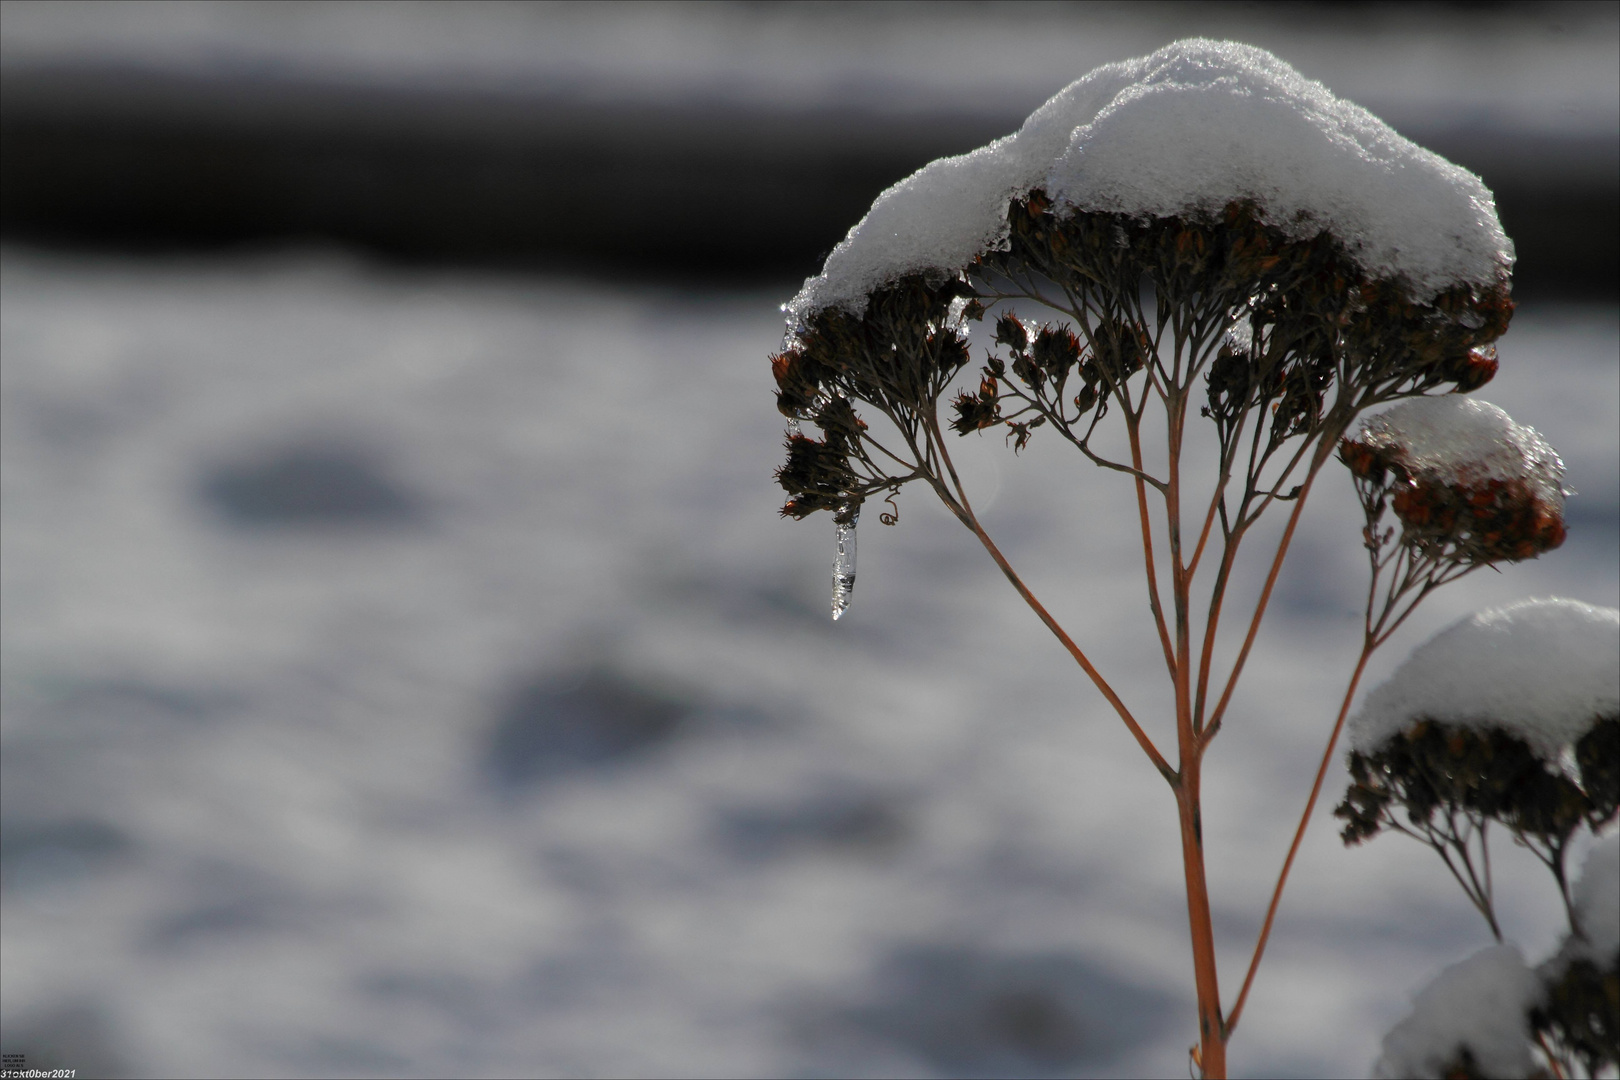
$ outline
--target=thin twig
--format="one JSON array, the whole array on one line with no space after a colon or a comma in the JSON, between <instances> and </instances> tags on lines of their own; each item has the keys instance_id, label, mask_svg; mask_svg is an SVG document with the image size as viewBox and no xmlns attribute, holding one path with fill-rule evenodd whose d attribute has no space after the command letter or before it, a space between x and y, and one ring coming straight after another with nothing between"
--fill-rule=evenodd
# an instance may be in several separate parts
<instances>
[{"instance_id":1,"label":"thin twig","mask_svg":"<svg viewBox=\"0 0 1620 1080\"><path fill-rule=\"evenodd\" d=\"M1178 783L1177 774L1156 747L1115 691L1063 628L1056 621L1028 588L988 535L965 501L958 502L936 478L935 489L947 506L977 537L1021 597L1061 643L1115 710L1163 778L1173 787ZM960 494L960 484L950 463L948 451L938 438L937 421L933 425L936 445Z\"/></svg>"},{"instance_id":2,"label":"thin twig","mask_svg":"<svg viewBox=\"0 0 1620 1080\"><path fill-rule=\"evenodd\" d=\"M1547 1059L1548 1065L1555 1080L1565 1080L1565 1073L1560 1067L1558 1060L1548 1045L1544 1033L1537 1030L1535 1034L1538 1045Z\"/></svg>"},{"instance_id":3,"label":"thin twig","mask_svg":"<svg viewBox=\"0 0 1620 1080\"><path fill-rule=\"evenodd\" d=\"M1221 697L1202 735L1205 744L1218 732L1226 708L1234 691L1257 634L1280 570L1306 502L1309 491L1329 451L1328 445L1324 442L1319 448L1294 506L1263 588L1243 644L1232 668Z\"/></svg>"},{"instance_id":4,"label":"thin twig","mask_svg":"<svg viewBox=\"0 0 1620 1080\"><path fill-rule=\"evenodd\" d=\"M1157 579L1150 518L1144 487L1139 478L1135 488L1137 499L1150 606L1160 640L1169 674L1175 678L1176 662L1172 644L1164 616ZM1133 463L1140 469L1142 460L1139 425L1128 421L1127 428Z\"/></svg>"}]
</instances>

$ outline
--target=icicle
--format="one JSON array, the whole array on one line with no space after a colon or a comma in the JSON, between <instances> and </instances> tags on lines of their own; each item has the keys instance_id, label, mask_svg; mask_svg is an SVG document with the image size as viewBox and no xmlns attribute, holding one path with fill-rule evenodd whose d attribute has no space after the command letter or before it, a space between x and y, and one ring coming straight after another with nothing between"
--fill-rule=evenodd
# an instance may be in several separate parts
<instances>
[{"instance_id":1,"label":"icicle","mask_svg":"<svg viewBox=\"0 0 1620 1080\"><path fill-rule=\"evenodd\" d=\"M797 417L789 417L786 426L786 433L788 437L796 436L801 434L800 422Z\"/></svg>"},{"instance_id":2,"label":"icicle","mask_svg":"<svg viewBox=\"0 0 1620 1080\"><path fill-rule=\"evenodd\" d=\"M833 573L831 601L831 613L834 621L838 620L848 609L851 602L852 591L856 576L856 522L858 512L848 525L837 524L837 547Z\"/></svg>"}]
</instances>

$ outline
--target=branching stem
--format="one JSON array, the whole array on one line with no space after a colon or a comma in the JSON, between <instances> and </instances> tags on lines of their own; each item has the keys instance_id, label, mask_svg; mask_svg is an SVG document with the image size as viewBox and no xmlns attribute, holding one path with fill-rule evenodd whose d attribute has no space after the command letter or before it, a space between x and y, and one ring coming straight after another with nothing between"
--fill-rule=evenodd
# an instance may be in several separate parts
<instances>
[{"instance_id":1,"label":"branching stem","mask_svg":"<svg viewBox=\"0 0 1620 1080\"><path fill-rule=\"evenodd\" d=\"M1242 646L1234 663L1220 699L1201 735L1202 740L1206 745L1218 732L1225 712L1252 647L1311 488L1318 473L1332 450L1332 441L1322 440L1313 456L1310 468L1297 497L1263 587Z\"/></svg>"},{"instance_id":2,"label":"branching stem","mask_svg":"<svg viewBox=\"0 0 1620 1080\"><path fill-rule=\"evenodd\" d=\"M1162 777L1174 788L1178 782L1177 774L1150 739L1122 700L1085 654L1028 588L984 529L964 497L959 500L940 482L935 480L935 491L963 524L972 531L1020 596L1065 648L1114 709ZM952 466L935 417L931 424L931 436L957 489L957 495L963 492Z\"/></svg>"}]
</instances>

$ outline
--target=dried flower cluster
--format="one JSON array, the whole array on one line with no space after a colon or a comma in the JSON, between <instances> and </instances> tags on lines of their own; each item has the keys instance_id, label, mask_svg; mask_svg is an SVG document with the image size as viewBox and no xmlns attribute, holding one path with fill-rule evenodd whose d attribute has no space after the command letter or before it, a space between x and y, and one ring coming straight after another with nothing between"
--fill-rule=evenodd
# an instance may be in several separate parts
<instances>
[{"instance_id":1,"label":"dried flower cluster","mask_svg":"<svg viewBox=\"0 0 1620 1080\"><path fill-rule=\"evenodd\" d=\"M1543 1001L1530 1012L1531 1026L1556 1058L1572 1064L1578 1062L1588 1076L1600 1076L1602 1069L1620 1070L1620 949L1599 961L1583 957L1561 961L1557 958L1542 967ZM1565 1076L1572 1075L1572 1070L1565 1069Z\"/></svg>"},{"instance_id":2,"label":"dried flower cluster","mask_svg":"<svg viewBox=\"0 0 1620 1080\"><path fill-rule=\"evenodd\" d=\"M799 519L828 510L840 526L833 615L848 605L846 546L864 501L879 495L890 505L881 521L895 524L899 489L919 479L969 528L1112 705L1180 801L1201 1028L1194 1064L1211 1075L1224 1074L1225 1045L1242 1011L1276 908L1276 895L1236 1002L1221 1011L1197 808L1200 755L1219 729L1306 494L1349 426L1364 409L1395 400L1478 388L1496 372L1492 345L1512 316L1505 268L1489 286L1459 284L1426 297L1402 278L1370 274L1326 229L1303 240L1268 221L1252 201L1231 201L1219 213L1156 217L1061 207L1037 189L1007 206L1008 241L953 273L910 274L870 292L862 309L830 305L800 316L772 363L779 411L788 418L787 461L775 475L789 495L781 513ZM984 530L952 465L946 429L965 435L999 428L1018 451L1041 429L1054 431L1093 464L1131 476L1137 489L1150 606L1178 695L1176 762L1160 753L1118 695L1024 585ZM1396 585L1369 626L1361 664L1430 589L1509 550L1521 558L1556 545L1562 534L1550 509L1505 487L1462 492L1466 510L1435 514L1420 528L1414 498L1393 488L1414 472L1371 447L1357 481L1379 515L1392 500L1405 523ZM1293 515L1224 690L1211 688L1214 638L1238 549L1264 510L1291 501ZM1183 441L1186 422L1195 414L1213 423L1219 446L1208 507L1182 544ZM1158 594L1148 492L1164 498L1174 604L1169 615ZM1195 656L1189 586L1207 546L1217 563L1200 656ZM1162 471L1145 462L1142 420L1155 402L1165 410L1168 434ZM1111 415L1123 426L1128 458L1112 459L1093 445L1093 436ZM975 341L985 351L975 379L961 385ZM1385 560L1369 517L1375 588ZM1046 309L1044 322L1015 309L1022 303Z\"/></svg>"},{"instance_id":3,"label":"dried flower cluster","mask_svg":"<svg viewBox=\"0 0 1620 1080\"><path fill-rule=\"evenodd\" d=\"M1040 426L1050 425L1099 464L1132 469L1091 455L1089 438L1111 407L1137 419L1152 387L1176 393L1205 378L1203 414L1216 424L1228 468L1244 453L1248 501L1271 493L1261 476L1287 441L1339 435L1359 411L1379 403L1441 389L1474 390L1495 374L1491 343L1505 330L1512 312L1505 277L1490 289L1458 285L1420 303L1400 280L1371 278L1328 232L1301 241L1265 222L1253 203L1233 202L1214 218L1151 218L1059 208L1038 189L1008 207L1008 248L986 253L955 277L911 276L873 292L861 314L827 307L791 329L785 350L771 358L782 414L816 423L823 436L791 435L778 480L790 496L782 512L797 519L825 509L847 522L866 498L919 479L942 485L947 473L929 436L939 431L939 399L969 360L967 326L1000 301L992 351L987 354L977 386L957 393L949 426L962 435L1002 424L1020 449ZM851 408L859 400L893 421L899 444L885 447ZM1028 322L1005 305L1029 300L1067 317L1051 323Z\"/></svg>"},{"instance_id":4,"label":"dried flower cluster","mask_svg":"<svg viewBox=\"0 0 1620 1080\"><path fill-rule=\"evenodd\" d=\"M1593 951L1577 905L1572 903L1565 862L1572 839L1583 826L1595 833L1614 822L1620 802L1620 715L1597 716L1564 756L1568 764L1551 763L1535 753L1525 740L1500 727L1449 725L1421 718L1370 752L1350 754L1351 785L1335 813L1345 824L1341 835L1347 845L1358 844L1388 830L1417 838L1436 851L1500 942L1502 935L1494 909L1487 838L1490 824L1501 825L1550 870L1563 898L1571 931L1565 949L1537 970L1537 999L1528 1014L1528 1026L1556 1071L1533 1075L1573 1077L1577 1063L1588 1077L1620 1066L1620 949ZM1487 1075L1464 1044L1441 1076L1473 1077Z\"/></svg>"},{"instance_id":5,"label":"dried flower cluster","mask_svg":"<svg viewBox=\"0 0 1620 1080\"><path fill-rule=\"evenodd\" d=\"M1500 452L1516 456L1509 469L1493 471L1485 467L1437 468L1416 459L1410 444L1384 429L1375 416L1357 438L1342 440L1339 454L1353 476L1372 531L1388 507L1401 523L1403 545L1446 562L1487 563L1528 559L1560 546L1567 535L1563 519L1562 462L1531 430L1516 428L1528 436L1529 448L1526 452L1504 441Z\"/></svg>"},{"instance_id":6,"label":"dried flower cluster","mask_svg":"<svg viewBox=\"0 0 1620 1080\"><path fill-rule=\"evenodd\" d=\"M842 524L851 522L867 497L928 475L916 464L897 472L896 466L905 464L896 452L878 442L850 404L855 400L867 402L893 421L913 462L925 461L935 403L970 357L962 320L983 315L982 305L960 303L973 293L964 282L953 280L932 284L916 275L872 294L865 312L859 316L829 308L796 334L788 348L770 359L778 390L778 410L793 421L811 421L823 432L820 440L796 433L788 436L788 460L776 476L790 496L781 513L799 520L819 510L831 510Z\"/></svg>"},{"instance_id":7,"label":"dried flower cluster","mask_svg":"<svg viewBox=\"0 0 1620 1080\"><path fill-rule=\"evenodd\" d=\"M788 419L782 514L799 520L825 510L839 523L832 615L844 613L853 579L854 525L866 500L882 498L884 524L896 523L900 489L921 480L971 532L1120 718L1177 801L1198 1012L1194 1068L1223 1077L1228 1043L1242 1015L1291 868L1368 659L1432 590L1481 566L1533 557L1563 542L1561 463L1547 445L1492 407L1492 421L1518 434L1505 454L1478 423L1433 455L1378 418L1348 440L1349 427L1368 409L1408 399L1388 412L1461 399L1496 374L1495 342L1509 326L1511 249L1479 179L1416 147L1264 53L1230 43L1182 42L1134 65L1102 68L1044 105L1017 133L969 155L934 163L888 190L793 302L783 350L771 358L779 409ZM1220 731L1310 491L1337 449L1364 503L1371 574L1361 651L1238 993L1227 1009L1219 985L1200 805L1202 755ZM1129 476L1135 492L1149 612L1175 696L1173 747L1159 745L1079 645L1037 599L986 531L953 464L949 437L997 431L1017 453L1036 436L1063 441L1093 465ZM1594 756L1578 780L1548 768L1514 737L1451 732L1433 724L1361 771L1350 806L1362 838L1396 826L1395 809L1408 803L1443 853L1461 831L1502 820L1559 866L1574 827L1614 813L1613 777ZM1282 502L1287 518L1235 655L1217 648L1241 549L1265 511ZM1212 424L1218 453L1195 462L1186 427L1200 418ZM1386 192L1427 223L1453 223L1415 236L1411 216L1383 213ZM1181 141L1190 114L1216 125ZM1377 188L1344 181L1377 164ZM1386 186L1388 161L1403 161L1401 180ZM1444 770L1454 752L1474 771Z\"/></svg>"},{"instance_id":8,"label":"dried flower cluster","mask_svg":"<svg viewBox=\"0 0 1620 1080\"><path fill-rule=\"evenodd\" d=\"M1467 844L1493 821L1504 826L1521 842L1548 860L1559 859L1575 831L1584 824L1595 832L1614 819L1620 798L1620 716L1594 717L1590 730L1573 745L1574 776L1537 756L1525 740L1502 728L1449 725L1422 718L1371 753L1351 752L1349 766L1352 783L1335 814L1346 822L1342 834L1345 844L1359 844L1388 829L1416 836L1442 852L1459 852L1460 863L1468 863Z\"/></svg>"}]
</instances>

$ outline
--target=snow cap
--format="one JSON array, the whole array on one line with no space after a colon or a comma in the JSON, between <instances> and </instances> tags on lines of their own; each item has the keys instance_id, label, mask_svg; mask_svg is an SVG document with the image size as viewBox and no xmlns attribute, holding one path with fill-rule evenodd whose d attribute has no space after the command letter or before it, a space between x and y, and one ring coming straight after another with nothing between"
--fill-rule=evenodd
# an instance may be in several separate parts
<instances>
[{"instance_id":1,"label":"snow cap","mask_svg":"<svg viewBox=\"0 0 1620 1080\"><path fill-rule=\"evenodd\" d=\"M1612 828L1604 835L1599 837L1586 858L1581 876L1573 890L1573 906L1586 938L1581 950L1604 964L1611 963L1620 946L1620 861L1620 829Z\"/></svg>"},{"instance_id":2,"label":"snow cap","mask_svg":"<svg viewBox=\"0 0 1620 1080\"><path fill-rule=\"evenodd\" d=\"M1412 1013L1384 1036L1381 1055L1372 1072L1378 1078L1439 1078L1466 1047L1483 1076L1527 1076L1532 1068L1527 1011L1540 997L1540 984L1515 945L1501 943L1447 968L1414 998Z\"/></svg>"},{"instance_id":3,"label":"snow cap","mask_svg":"<svg viewBox=\"0 0 1620 1080\"><path fill-rule=\"evenodd\" d=\"M1457 282L1490 286L1513 261L1513 249L1497 218L1493 197L1478 177L1404 138L1367 110L1341 99L1265 50L1233 42L1188 38L1143 58L1102 66L1059 92L1031 115L1017 132L968 154L937 160L885 191L784 310L799 324L827 307L863 312L869 292L911 273L955 274L984 252L1006 246L1008 202L1042 186L1063 207L1146 216L1217 213L1234 200L1253 200L1266 222L1299 239L1327 230L1337 237L1372 277L1403 277L1420 301Z\"/></svg>"},{"instance_id":4,"label":"snow cap","mask_svg":"<svg viewBox=\"0 0 1620 1080\"><path fill-rule=\"evenodd\" d=\"M1352 748L1367 754L1420 719L1468 727L1499 727L1525 740L1541 759L1556 763L1564 749L1579 739L1597 717L1620 715L1620 611L1561 598L1527 600L1474 613L1442 631L1413 652L1390 679L1371 692L1349 724Z\"/></svg>"},{"instance_id":5,"label":"snow cap","mask_svg":"<svg viewBox=\"0 0 1620 1080\"><path fill-rule=\"evenodd\" d=\"M1448 487L1473 487L1490 480L1526 482L1531 494L1551 509L1562 509L1564 464L1558 454L1534 428L1514 422L1505 411L1487 402L1454 394L1410 399L1362 422L1359 442L1398 461L1415 478Z\"/></svg>"}]
</instances>

